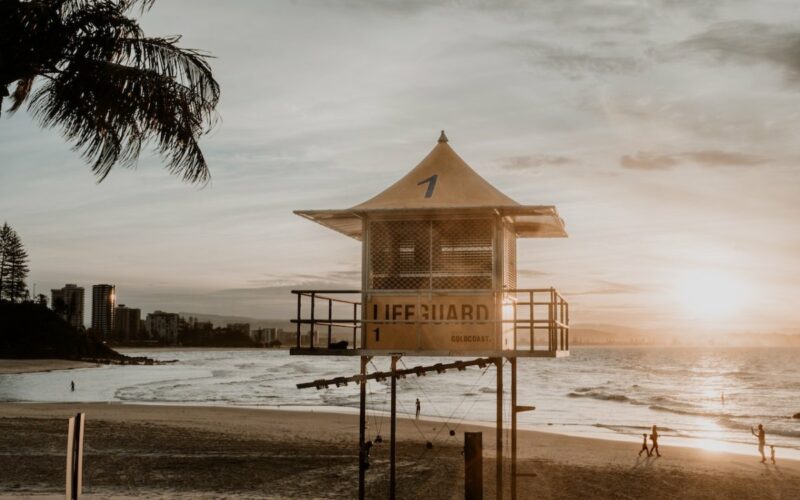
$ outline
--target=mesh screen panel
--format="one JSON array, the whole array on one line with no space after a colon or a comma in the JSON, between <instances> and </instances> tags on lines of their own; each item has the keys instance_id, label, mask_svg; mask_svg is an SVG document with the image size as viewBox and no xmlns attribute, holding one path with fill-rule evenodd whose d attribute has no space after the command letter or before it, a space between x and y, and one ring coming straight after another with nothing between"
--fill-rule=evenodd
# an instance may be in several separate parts
<instances>
[{"instance_id":1,"label":"mesh screen panel","mask_svg":"<svg viewBox=\"0 0 800 500\"><path fill-rule=\"evenodd\" d=\"M432 221L432 269L433 289L485 289L492 288L493 240L493 225L491 220L457 220L453 221Z\"/></svg>"},{"instance_id":2,"label":"mesh screen panel","mask_svg":"<svg viewBox=\"0 0 800 500\"><path fill-rule=\"evenodd\" d=\"M508 225L504 229L504 247L503 251L504 267L504 287L511 289L516 289L517 285L516 252L516 236L513 230Z\"/></svg>"},{"instance_id":3,"label":"mesh screen panel","mask_svg":"<svg viewBox=\"0 0 800 500\"><path fill-rule=\"evenodd\" d=\"M376 289L424 289L430 287L430 221L372 221L370 227L371 288Z\"/></svg>"},{"instance_id":4,"label":"mesh screen panel","mask_svg":"<svg viewBox=\"0 0 800 500\"><path fill-rule=\"evenodd\" d=\"M449 221L370 221L370 285L372 289L492 289L493 237L493 224L491 220L453 220Z\"/></svg>"}]
</instances>

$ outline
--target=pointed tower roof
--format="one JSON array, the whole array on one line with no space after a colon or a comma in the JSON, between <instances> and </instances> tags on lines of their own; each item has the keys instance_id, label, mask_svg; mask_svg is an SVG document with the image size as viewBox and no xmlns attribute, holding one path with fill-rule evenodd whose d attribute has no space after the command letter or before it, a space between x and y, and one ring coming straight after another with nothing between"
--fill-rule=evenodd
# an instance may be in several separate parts
<instances>
[{"instance_id":1,"label":"pointed tower roof","mask_svg":"<svg viewBox=\"0 0 800 500\"><path fill-rule=\"evenodd\" d=\"M566 236L563 223L553 206L523 206L501 192L480 176L449 146L447 137L443 130L435 147L418 165L402 178L374 197L364 202L345 210L302 210L295 213L357 239L361 239L362 220L366 215L387 212L488 213L506 215L514 219L518 237L553 237Z\"/></svg>"},{"instance_id":2,"label":"pointed tower roof","mask_svg":"<svg viewBox=\"0 0 800 500\"><path fill-rule=\"evenodd\" d=\"M355 206L350 210L401 209L429 209L463 207L481 207L518 206L519 204L498 190L479 175L449 146L447 138L443 130L437 144L429 154L414 168L406 175L375 197Z\"/></svg>"}]
</instances>

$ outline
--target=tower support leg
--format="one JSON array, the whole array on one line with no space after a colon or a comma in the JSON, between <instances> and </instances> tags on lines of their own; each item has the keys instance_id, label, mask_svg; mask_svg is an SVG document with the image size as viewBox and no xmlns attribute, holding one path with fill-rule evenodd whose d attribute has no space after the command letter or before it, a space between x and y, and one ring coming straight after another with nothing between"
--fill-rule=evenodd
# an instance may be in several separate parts
<instances>
[{"instance_id":1,"label":"tower support leg","mask_svg":"<svg viewBox=\"0 0 800 500\"><path fill-rule=\"evenodd\" d=\"M503 357L495 359L497 370L497 391L496 414L496 496L497 500L502 500L503 496L503 417Z\"/></svg>"},{"instance_id":2,"label":"tower support leg","mask_svg":"<svg viewBox=\"0 0 800 500\"><path fill-rule=\"evenodd\" d=\"M360 380L359 431L359 475L358 496L359 500L365 500L365 491L366 453L366 390L366 379ZM360 374L365 377L367 365L369 358L365 356L360 356Z\"/></svg>"},{"instance_id":3,"label":"tower support leg","mask_svg":"<svg viewBox=\"0 0 800 500\"><path fill-rule=\"evenodd\" d=\"M517 500L517 358L513 357L509 359L511 367L511 456L511 486L510 491L512 500Z\"/></svg>"},{"instance_id":4,"label":"tower support leg","mask_svg":"<svg viewBox=\"0 0 800 500\"><path fill-rule=\"evenodd\" d=\"M395 500L396 480L396 390L397 378L396 373L397 363L399 356L392 355L391 360L391 409L390 464L390 476L389 499Z\"/></svg>"}]
</instances>

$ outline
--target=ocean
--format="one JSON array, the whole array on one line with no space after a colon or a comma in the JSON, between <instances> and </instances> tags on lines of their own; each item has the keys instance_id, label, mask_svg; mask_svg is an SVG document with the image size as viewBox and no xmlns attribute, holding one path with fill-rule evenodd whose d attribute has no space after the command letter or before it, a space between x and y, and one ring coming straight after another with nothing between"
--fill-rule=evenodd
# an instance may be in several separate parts
<instances>
[{"instance_id":1,"label":"ocean","mask_svg":"<svg viewBox=\"0 0 800 500\"><path fill-rule=\"evenodd\" d=\"M537 410L519 414L519 427L573 435L640 442L653 423L659 425L662 447L674 444L723 451L754 454L756 441L749 429L761 422L767 430L767 443L777 446L777 456L800 459L800 420L791 417L800 411L800 348L583 347L577 347L567 359L520 359L518 365L518 404L535 406ZM359 400L358 385L298 390L296 383L358 373L358 359L349 357L295 357L282 350L226 349L125 350L128 354L178 362L152 366L114 366L30 374L0 375L0 400L35 402L107 402L299 408L357 412ZM420 398L422 414L448 422L444 428L456 430L462 421L495 423L496 369L491 365L485 369L474 367L421 377L411 376L398 381L398 412L413 417L416 398ZM389 381L369 381L367 402L370 433L388 432ZM451 361L439 358L401 358L400 368ZM505 368L505 413L508 426L510 372ZM388 359L375 359L368 369L388 370ZM75 380L76 392L70 392L69 383Z\"/></svg>"}]
</instances>

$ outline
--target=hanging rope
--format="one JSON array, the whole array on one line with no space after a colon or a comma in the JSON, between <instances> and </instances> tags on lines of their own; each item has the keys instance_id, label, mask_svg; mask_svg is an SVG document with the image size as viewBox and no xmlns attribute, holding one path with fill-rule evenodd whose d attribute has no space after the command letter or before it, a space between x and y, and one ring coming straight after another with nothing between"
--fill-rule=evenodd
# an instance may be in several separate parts
<instances>
[{"instance_id":1,"label":"hanging rope","mask_svg":"<svg viewBox=\"0 0 800 500\"><path fill-rule=\"evenodd\" d=\"M378 411L374 408L370 410L369 407L365 407L369 417L371 417L374 425L375 436L371 441L376 442L377 436L381 436L381 442L382 440L381 432L383 419L379 417ZM381 411L385 411L385 407L387 403L385 391ZM365 390L367 395L369 395L369 381L367 381Z\"/></svg>"},{"instance_id":2,"label":"hanging rope","mask_svg":"<svg viewBox=\"0 0 800 500\"><path fill-rule=\"evenodd\" d=\"M463 422L477 403L483 398L485 393L479 391L478 397L473 400L466 412L462 415L451 429L455 432ZM444 448L439 445L430 455L428 449L426 449L417 457L417 461L421 459L424 455L429 454L428 460L434 460ZM467 394L472 393L485 374L488 372L490 366L485 367L467 392ZM468 396L466 394L461 402L455 407L450 417L451 419L455 413L461 406ZM434 437L434 441L437 439L442 427Z\"/></svg>"},{"instance_id":3,"label":"hanging rope","mask_svg":"<svg viewBox=\"0 0 800 500\"><path fill-rule=\"evenodd\" d=\"M449 423L455 414L467 398L469 394L473 391L475 386L479 382L481 378L488 370L489 365L483 369L481 374L475 382L470 388L459 403L453 410L447 418L444 417L440 414L425 390L416 379L412 379L436 413L439 418L443 421L443 427L439 429L434 439L438 436L442 429L446 428L449 430L455 430L449 427ZM402 359L400 361L407 370L408 368Z\"/></svg>"}]
</instances>

